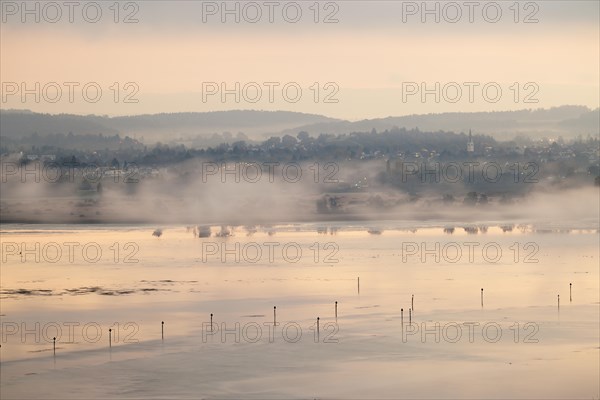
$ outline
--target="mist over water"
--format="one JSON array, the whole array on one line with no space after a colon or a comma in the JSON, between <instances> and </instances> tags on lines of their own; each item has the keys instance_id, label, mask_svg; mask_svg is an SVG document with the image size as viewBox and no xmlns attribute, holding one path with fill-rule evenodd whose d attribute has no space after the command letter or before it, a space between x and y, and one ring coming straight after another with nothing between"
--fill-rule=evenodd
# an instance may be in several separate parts
<instances>
[{"instance_id":1,"label":"mist over water","mask_svg":"<svg viewBox=\"0 0 600 400\"><path fill-rule=\"evenodd\" d=\"M518 223L522 222L546 226L568 224L595 229L600 216L598 206L600 193L597 187L561 186L541 181L533 183L520 182L513 185L520 191L508 201L504 201L502 187L488 182L486 204L467 204L465 197L472 189L467 182L443 182L433 185L426 181L416 182L417 194L389 187L378 181L383 169L382 162L374 161L358 165L350 163L281 163L277 162L221 163L192 161L162 169L156 177L142 179L137 169L128 176L101 179L89 172L84 172L94 190L81 190L81 177L65 182L46 181L42 173L26 175L16 173L8 177L0 196L2 203L0 212L4 221L63 222L85 223L90 222L120 222L248 225L252 224L309 221L383 219L415 221L442 221L469 223L502 221ZM454 193L451 203L443 200L443 194ZM101 191L95 190L99 182L102 187Z\"/></svg>"}]
</instances>

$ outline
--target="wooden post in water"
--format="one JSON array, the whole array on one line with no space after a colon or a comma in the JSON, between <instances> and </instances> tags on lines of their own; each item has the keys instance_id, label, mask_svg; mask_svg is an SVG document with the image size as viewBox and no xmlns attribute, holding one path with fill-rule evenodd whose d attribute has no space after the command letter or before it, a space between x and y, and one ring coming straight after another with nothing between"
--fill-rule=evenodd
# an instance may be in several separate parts
<instances>
[{"instance_id":1,"label":"wooden post in water","mask_svg":"<svg viewBox=\"0 0 600 400\"><path fill-rule=\"evenodd\" d=\"M413 293L411 300L411 309L414 310L414 295Z\"/></svg>"},{"instance_id":2,"label":"wooden post in water","mask_svg":"<svg viewBox=\"0 0 600 400\"><path fill-rule=\"evenodd\" d=\"M320 319L321 318L317 317L317 334L319 337L320 331L319 323Z\"/></svg>"},{"instance_id":3,"label":"wooden post in water","mask_svg":"<svg viewBox=\"0 0 600 400\"><path fill-rule=\"evenodd\" d=\"M401 323L403 326L403 308L401 308Z\"/></svg>"},{"instance_id":4,"label":"wooden post in water","mask_svg":"<svg viewBox=\"0 0 600 400\"><path fill-rule=\"evenodd\" d=\"M112 330L113 329L109 328L109 348L113 347L112 346Z\"/></svg>"},{"instance_id":5,"label":"wooden post in water","mask_svg":"<svg viewBox=\"0 0 600 400\"><path fill-rule=\"evenodd\" d=\"M164 340L164 321L161 321L161 338L163 342Z\"/></svg>"},{"instance_id":6,"label":"wooden post in water","mask_svg":"<svg viewBox=\"0 0 600 400\"><path fill-rule=\"evenodd\" d=\"M568 284L570 285L570 302L572 302L572 283Z\"/></svg>"},{"instance_id":7,"label":"wooden post in water","mask_svg":"<svg viewBox=\"0 0 600 400\"><path fill-rule=\"evenodd\" d=\"M273 310L274 316L274 326L276 326L276 306L274 306L273 308L274 312Z\"/></svg>"},{"instance_id":8,"label":"wooden post in water","mask_svg":"<svg viewBox=\"0 0 600 400\"><path fill-rule=\"evenodd\" d=\"M557 295L557 304L559 310L560 308L560 295Z\"/></svg>"},{"instance_id":9,"label":"wooden post in water","mask_svg":"<svg viewBox=\"0 0 600 400\"><path fill-rule=\"evenodd\" d=\"M53 352L55 356L56 350L56 346L55 348L56 342L56 337L53 337Z\"/></svg>"},{"instance_id":10,"label":"wooden post in water","mask_svg":"<svg viewBox=\"0 0 600 400\"><path fill-rule=\"evenodd\" d=\"M411 324L412 320L412 313L411 311L413 310L409 309L409 324Z\"/></svg>"},{"instance_id":11,"label":"wooden post in water","mask_svg":"<svg viewBox=\"0 0 600 400\"><path fill-rule=\"evenodd\" d=\"M335 317L337 321L338 313L338 303L339 302L335 301Z\"/></svg>"},{"instance_id":12,"label":"wooden post in water","mask_svg":"<svg viewBox=\"0 0 600 400\"><path fill-rule=\"evenodd\" d=\"M483 307L484 303L484 290L485 289L481 288L481 307Z\"/></svg>"},{"instance_id":13,"label":"wooden post in water","mask_svg":"<svg viewBox=\"0 0 600 400\"><path fill-rule=\"evenodd\" d=\"M213 313L211 313L210 316L211 319L210 320L211 333L213 330Z\"/></svg>"}]
</instances>

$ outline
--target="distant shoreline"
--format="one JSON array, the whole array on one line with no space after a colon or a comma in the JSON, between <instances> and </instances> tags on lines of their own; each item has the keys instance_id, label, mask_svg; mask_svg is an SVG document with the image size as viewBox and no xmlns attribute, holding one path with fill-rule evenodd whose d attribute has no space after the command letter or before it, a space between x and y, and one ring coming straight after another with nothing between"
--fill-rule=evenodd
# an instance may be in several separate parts
<instances>
[{"instance_id":1,"label":"distant shoreline","mask_svg":"<svg viewBox=\"0 0 600 400\"><path fill-rule=\"evenodd\" d=\"M519 225L533 228L535 233L547 233L551 231L562 231L566 232L572 230L593 231L600 233L597 221L593 223L580 221L567 224L548 221L539 221L515 219L508 222L493 220L446 220L433 218L427 219L412 219L384 218L380 215L371 215L356 216L340 215L318 219L308 218L291 220L281 220L241 221L237 220L221 221L205 221L171 220L167 221L140 219L99 219L89 218L57 219L53 220L37 218L0 218L0 228L6 224L25 225L71 225L75 226L92 225L100 227L104 225L135 225L155 227L178 225L187 227L210 226L214 227L221 226L251 226L274 227L282 225L307 224L351 224L355 223L364 225L360 227L354 227L358 230L381 229L381 233L387 230L436 229L460 229L472 227L477 228L478 232L473 233L485 234L486 230L482 228L502 228L510 225L510 231L519 229Z\"/></svg>"}]
</instances>

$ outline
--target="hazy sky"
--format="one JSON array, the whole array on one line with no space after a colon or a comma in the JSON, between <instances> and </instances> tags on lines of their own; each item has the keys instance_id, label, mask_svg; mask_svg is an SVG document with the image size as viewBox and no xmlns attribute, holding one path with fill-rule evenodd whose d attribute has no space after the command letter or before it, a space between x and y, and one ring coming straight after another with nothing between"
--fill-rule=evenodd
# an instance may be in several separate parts
<instances>
[{"instance_id":1,"label":"hazy sky","mask_svg":"<svg viewBox=\"0 0 600 400\"><path fill-rule=\"evenodd\" d=\"M2 2L1 45L2 108L25 108L40 112L120 115L144 113L238 109L284 110L317 113L351 120L409 114L451 111L486 111L557 106L563 104L580 104L595 108L599 101L599 1L477 2L427 2L426 7L434 12L425 15L421 2L324 1L272 2L176 2L152 1L128 2L75 2L72 10L62 2ZM222 83L233 92L222 99ZM128 95L138 103L125 102ZM23 99L23 89L32 90ZM87 99L81 91L86 83ZM423 89L431 90L423 99ZM23 14L24 6L33 12ZM63 96L58 101L57 87ZM133 23L122 22L129 16ZM234 12L225 15L225 7Z\"/></svg>"}]
</instances>

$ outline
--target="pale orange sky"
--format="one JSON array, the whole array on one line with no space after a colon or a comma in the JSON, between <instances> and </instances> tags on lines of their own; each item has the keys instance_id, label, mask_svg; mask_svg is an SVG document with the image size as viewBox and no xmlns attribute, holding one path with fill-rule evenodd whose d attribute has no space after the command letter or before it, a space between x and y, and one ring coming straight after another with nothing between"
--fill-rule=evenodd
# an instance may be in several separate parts
<instances>
[{"instance_id":1,"label":"pale orange sky","mask_svg":"<svg viewBox=\"0 0 600 400\"><path fill-rule=\"evenodd\" d=\"M42 112L88 113L118 115L123 114L234 109L283 109L292 111L311 112L352 120L402 114L454 111L486 111L557 106L563 104L580 104L595 108L599 102L599 53L598 22L548 18L544 24L542 4L538 24L514 24L508 16L499 24L421 24L398 26L363 22L349 18L345 25L340 13L340 24L290 27L275 24L259 28L247 24L189 25L146 20L132 25L104 24L25 24L9 19L2 26L0 63L3 87L7 82L24 83L30 89L38 81L42 87L49 82L80 82L97 82L103 91L100 101L92 104L84 100L76 88L74 103L68 103L66 85L61 101L52 104L43 97L38 104L31 94L23 101L19 94L7 95L3 91L2 108L26 108ZM242 98L237 104L232 94L223 102L218 94L204 102L202 96L203 82L225 82L229 88L251 82L278 82L273 103L267 102L268 88L263 85L263 99L255 104ZM403 102L402 89L407 82L424 82L432 89L437 81L442 86L449 82L479 82L473 102L468 102L468 90L466 85L459 101L453 103L443 98L437 103L432 94L423 101L418 94ZM140 101L135 104L123 103L122 97L115 103L110 86L119 81L122 96L124 83L134 82L140 90L133 97ZM281 88L287 82L296 82L304 88L300 100L293 104L282 97ZM486 101L481 92L481 85L495 81L503 91L497 104ZM334 96L338 103L323 103L323 96L329 93L322 86L331 81L340 89ZM529 92L522 87L528 82L537 84L536 103L524 103L524 96ZM321 88L319 101L315 103L314 92L307 88L317 81ZM519 82L520 89L518 101L514 100L514 82ZM582 12L593 2L579 3ZM379 11L383 19L386 10L384 4Z\"/></svg>"}]
</instances>

